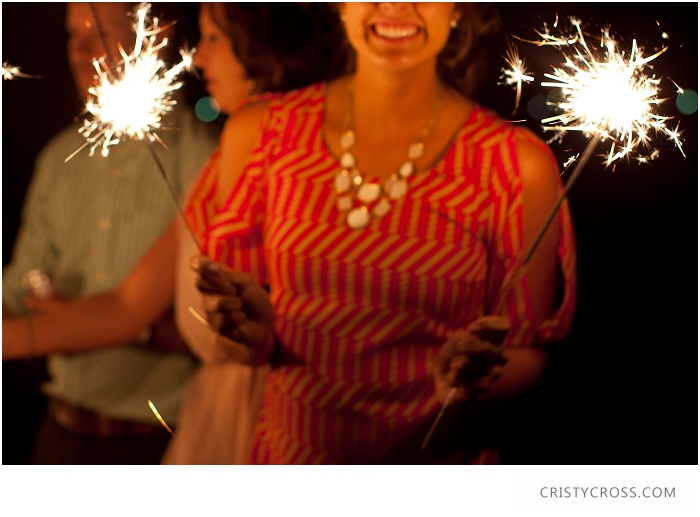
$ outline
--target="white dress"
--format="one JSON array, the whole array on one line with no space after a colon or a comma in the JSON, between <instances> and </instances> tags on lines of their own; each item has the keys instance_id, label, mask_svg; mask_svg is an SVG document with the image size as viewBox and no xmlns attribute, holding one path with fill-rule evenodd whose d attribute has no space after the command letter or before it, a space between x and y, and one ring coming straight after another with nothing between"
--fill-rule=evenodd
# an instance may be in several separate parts
<instances>
[{"instance_id":1,"label":"white dress","mask_svg":"<svg viewBox=\"0 0 700 517\"><path fill-rule=\"evenodd\" d=\"M199 465L232 464L245 464L249 463L250 440L261 402L266 378L269 366L253 367L230 361L218 360L215 345L217 335L194 318L187 308L191 306L200 314L204 314L201 295L195 287L195 274L189 267L190 258L199 253L182 221L178 219L180 228L178 235L178 250L175 295L175 318L178 329L192 351L203 363L192 376L180 410L177 428L162 460L162 464Z\"/></svg>"}]
</instances>

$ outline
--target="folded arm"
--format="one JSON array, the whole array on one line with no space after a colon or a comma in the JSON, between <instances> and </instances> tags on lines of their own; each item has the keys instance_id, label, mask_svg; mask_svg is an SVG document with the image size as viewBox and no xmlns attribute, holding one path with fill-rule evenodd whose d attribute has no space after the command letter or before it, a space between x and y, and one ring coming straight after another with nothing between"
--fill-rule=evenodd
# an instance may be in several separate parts
<instances>
[{"instance_id":1,"label":"folded arm","mask_svg":"<svg viewBox=\"0 0 700 517\"><path fill-rule=\"evenodd\" d=\"M158 320L171 306L173 299L176 252L176 242L175 224L169 228L146 254L129 275L116 289L107 293L73 300L51 299L47 300L27 299L33 314L28 318L13 318L3 312L3 341L2 354L3 360L45 355L53 353L73 353L120 345L136 339L143 330Z\"/></svg>"}]
</instances>

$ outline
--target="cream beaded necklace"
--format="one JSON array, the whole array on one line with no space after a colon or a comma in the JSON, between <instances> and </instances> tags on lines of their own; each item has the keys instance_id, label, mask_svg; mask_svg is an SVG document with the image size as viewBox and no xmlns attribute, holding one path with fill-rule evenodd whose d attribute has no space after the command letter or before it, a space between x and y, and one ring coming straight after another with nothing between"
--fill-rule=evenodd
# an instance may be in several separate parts
<instances>
[{"instance_id":1,"label":"cream beaded necklace","mask_svg":"<svg viewBox=\"0 0 700 517\"><path fill-rule=\"evenodd\" d=\"M353 128L353 82L348 83L348 97L346 105L346 128L340 137L340 145L343 152L340 158L341 170L335 175L334 186L338 195L337 206L340 212L347 213L346 222L351 229L361 229L367 226L373 217L378 218L384 217L391 210L392 202L402 198L408 191L408 180L416 171L416 161L424 155L424 145L441 105L443 89L440 84L437 100L429 117L416 140L408 146L407 161L400 166L398 171L382 182L366 182L363 174L357 166L357 161L351 150L357 141ZM358 200L361 205L356 207L354 202Z\"/></svg>"}]
</instances>

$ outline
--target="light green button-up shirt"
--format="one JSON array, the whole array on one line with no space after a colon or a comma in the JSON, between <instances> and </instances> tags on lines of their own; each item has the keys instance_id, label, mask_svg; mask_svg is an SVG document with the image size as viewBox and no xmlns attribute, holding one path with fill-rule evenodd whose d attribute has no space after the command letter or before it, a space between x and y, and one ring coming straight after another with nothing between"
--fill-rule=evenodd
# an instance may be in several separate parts
<instances>
[{"instance_id":1,"label":"light green button-up shirt","mask_svg":"<svg viewBox=\"0 0 700 517\"><path fill-rule=\"evenodd\" d=\"M171 222L176 212L175 202L145 141L127 141L111 147L107 158L97 152L91 158L86 148L64 164L65 159L85 142L78 132L78 124L65 129L50 141L39 155L23 210L23 218L11 261L3 270L3 301L17 314L23 314L21 276L28 271L39 267L48 271L54 286L66 298L76 298L109 291L120 283ZM181 398L195 364L192 359L182 354L166 354L150 352L134 343L82 353L50 355L47 360L50 379L44 386L45 392L80 406L124 419L153 423L154 416L147 404L148 398L153 401L166 421L175 423ZM186 107L178 107L167 121L175 130L160 130L159 135L167 145L167 150L156 144L156 151L174 189L180 196L203 166L218 142L215 128L200 124Z\"/></svg>"}]
</instances>

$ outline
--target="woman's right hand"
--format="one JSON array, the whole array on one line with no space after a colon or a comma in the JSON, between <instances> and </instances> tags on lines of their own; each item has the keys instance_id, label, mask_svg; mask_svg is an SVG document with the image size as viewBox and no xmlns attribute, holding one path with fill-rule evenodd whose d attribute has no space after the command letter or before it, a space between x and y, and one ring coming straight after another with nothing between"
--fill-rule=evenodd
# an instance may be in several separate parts
<instances>
[{"instance_id":1,"label":"woman's right hand","mask_svg":"<svg viewBox=\"0 0 700 517\"><path fill-rule=\"evenodd\" d=\"M483 316L470 324L466 330L452 334L438 352L433 375L438 400L443 404L451 391L453 400L468 400L485 393L500 376L506 361L501 346L510 329L510 323L507 318L499 316Z\"/></svg>"},{"instance_id":2,"label":"woman's right hand","mask_svg":"<svg viewBox=\"0 0 700 517\"><path fill-rule=\"evenodd\" d=\"M266 364L270 359L275 345L274 324L274 311L268 292L251 276L246 273L232 270L214 261L204 255L198 255L192 258L190 265L198 274L195 286L203 295L207 321L213 329L226 338L247 347L251 355L249 362L255 365ZM220 344L225 354L227 346L225 341ZM231 355L237 355L232 344Z\"/></svg>"}]
</instances>

